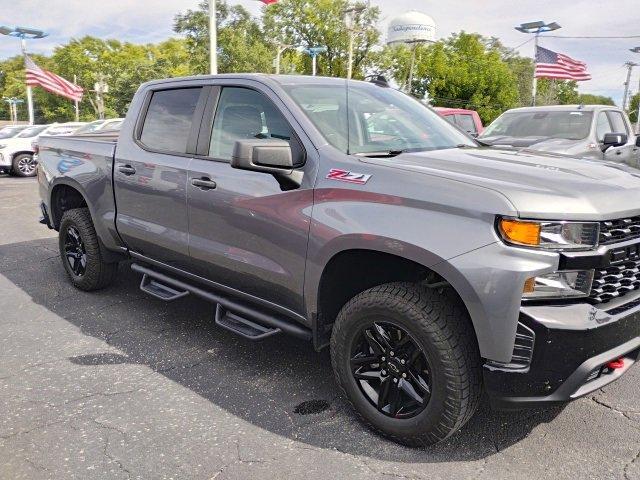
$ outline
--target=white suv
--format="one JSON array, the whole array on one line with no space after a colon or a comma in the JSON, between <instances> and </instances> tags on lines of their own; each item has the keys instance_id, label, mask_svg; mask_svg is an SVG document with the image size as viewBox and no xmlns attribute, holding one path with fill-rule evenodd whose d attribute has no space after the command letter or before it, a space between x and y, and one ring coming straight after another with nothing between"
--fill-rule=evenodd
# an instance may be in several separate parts
<instances>
[{"instance_id":1,"label":"white suv","mask_svg":"<svg viewBox=\"0 0 640 480\"><path fill-rule=\"evenodd\" d=\"M58 135L71 132L83 124L72 123L74 124L62 124L36 125L26 128L12 138L0 139L0 171L4 171L19 176L26 177L35 176L36 172L37 161L33 144L40 135Z\"/></svg>"}]
</instances>

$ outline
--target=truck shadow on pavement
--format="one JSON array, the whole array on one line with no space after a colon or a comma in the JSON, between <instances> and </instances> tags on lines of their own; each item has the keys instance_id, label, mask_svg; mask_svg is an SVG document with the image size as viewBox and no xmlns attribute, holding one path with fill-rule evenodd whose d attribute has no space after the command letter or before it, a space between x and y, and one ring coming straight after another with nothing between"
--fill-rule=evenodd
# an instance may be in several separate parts
<instances>
[{"instance_id":1,"label":"truck shadow on pavement","mask_svg":"<svg viewBox=\"0 0 640 480\"><path fill-rule=\"evenodd\" d=\"M410 449L386 440L371 432L359 422L350 407L339 394L333 376L328 351L316 353L310 345L291 337L275 336L257 344L238 337L214 325L212 305L192 297L166 304L139 291L140 276L131 271L127 263L121 264L117 283L101 292L87 293L74 289L67 280L58 256L56 238L0 246L0 272L36 302L63 319L78 327L83 334L103 340L118 352L81 354L67 359L74 365L91 366L133 364L143 365L190 390L241 419L275 434L314 446L383 460L427 463L476 460L488 457L521 440L539 424L552 421L563 409L557 408L547 410L504 413L491 411L485 400L474 418L458 433L444 443L426 449Z\"/></svg>"}]
</instances>

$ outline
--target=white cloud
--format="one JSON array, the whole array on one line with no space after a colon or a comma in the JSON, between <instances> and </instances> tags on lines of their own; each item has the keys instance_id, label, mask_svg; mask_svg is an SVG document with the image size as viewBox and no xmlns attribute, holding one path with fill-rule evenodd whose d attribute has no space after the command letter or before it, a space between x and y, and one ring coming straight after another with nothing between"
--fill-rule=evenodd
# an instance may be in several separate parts
<instances>
[{"instance_id":1,"label":"white cloud","mask_svg":"<svg viewBox=\"0 0 640 480\"><path fill-rule=\"evenodd\" d=\"M614 10L595 0L575 0L567 3L554 0L459 0L455 1L397 0L371 0L372 4L379 6L383 12L380 27L384 31L389 18L411 9L419 10L432 16L436 20L439 37L447 37L450 33L462 30L498 37L508 46L515 46L526 40L525 36L512 28L519 23L534 20L556 21L564 27L557 34L570 36L591 35L637 35L640 21L636 0L616 0ZM30 51L48 53L57 45L64 43L73 37L79 37L87 34L136 42L154 42L172 35L171 27L175 13L197 6L199 0L101 0L0 0L0 22L37 27L51 32L47 39L30 42ZM622 65L635 56L627 49L640 44L640 39L616 40L577 40L548 38L541 41L543 45L587 62L594 79L580 85L581 90L610 95L619 101L626 72ZM0 59L17 54L19 47L17 40L0 36ZM245 6L255 15L259 15L262 3L256 0L230 0ZM532 56L532 42L520 48L521 54ZM632 85L637 89L640 67L635 73Z\"/></svg>"}]
</instances>

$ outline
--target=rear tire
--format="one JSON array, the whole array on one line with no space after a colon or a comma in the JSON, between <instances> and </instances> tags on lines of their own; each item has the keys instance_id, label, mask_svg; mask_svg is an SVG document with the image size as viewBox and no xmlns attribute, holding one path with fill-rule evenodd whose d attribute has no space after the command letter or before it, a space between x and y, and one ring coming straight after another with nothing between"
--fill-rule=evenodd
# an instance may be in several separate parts
<instances>
[{"instance_id":1,"label":"rear tire","mask_svg":"<svg viewBox=\"0 0 640 480\"><path fill-rule=\"evenodd\" d=\"M118 264L104 261L100 249L100 245L88 208L79 208L65 211L60 224L59 235L59 249L64 268L71 281L76 288L87 291L92 291L102 289L113 282L117 274Z\"/></svg>"},{"instance_id":2,"label":"rear tire","mask_svg":"<svg viewBox=\"0 0 640 480\"><path fill-rule=\"evenodd\" d=\"M411 446L432 445L449 437L461 428L474 414L481 396L481 374L480 357L472 326L467 312L458 296L450 290L442 292L407 283L391 283L372 288L356 296L343 307L338 315L332 332L331 345L332 363L337 381L361 419L372 429L397 442Z\"/></svg>"},{"instance_id":3,"label":"rear tire","mask_svg":"<svg viewBox=\"0 0 640 480\"><path fill-rule=\"evenodd\" d=\"M21 154L16 156L13 160L12 165L12 173L17 176L22 177L32 177L36 175L37 162L32 155L28 154Z\"/></svg>"}]
</instances>

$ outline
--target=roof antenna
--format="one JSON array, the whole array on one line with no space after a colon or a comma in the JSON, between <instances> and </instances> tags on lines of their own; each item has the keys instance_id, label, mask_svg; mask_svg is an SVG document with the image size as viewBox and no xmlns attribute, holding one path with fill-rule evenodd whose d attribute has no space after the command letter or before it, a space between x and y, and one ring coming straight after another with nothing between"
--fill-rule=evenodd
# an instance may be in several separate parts
<instances>
[{"instance_id":1,"label":"roof antenna","mask_svg":"<svg viewBox=\"0 0 640 480\"><path fill-rule=\"evenodd\" d=\"M382 75L372 75L365 78L369 82L379 86L388 88L390 86L386 78Z\"/></svg>"}]
</instances>

